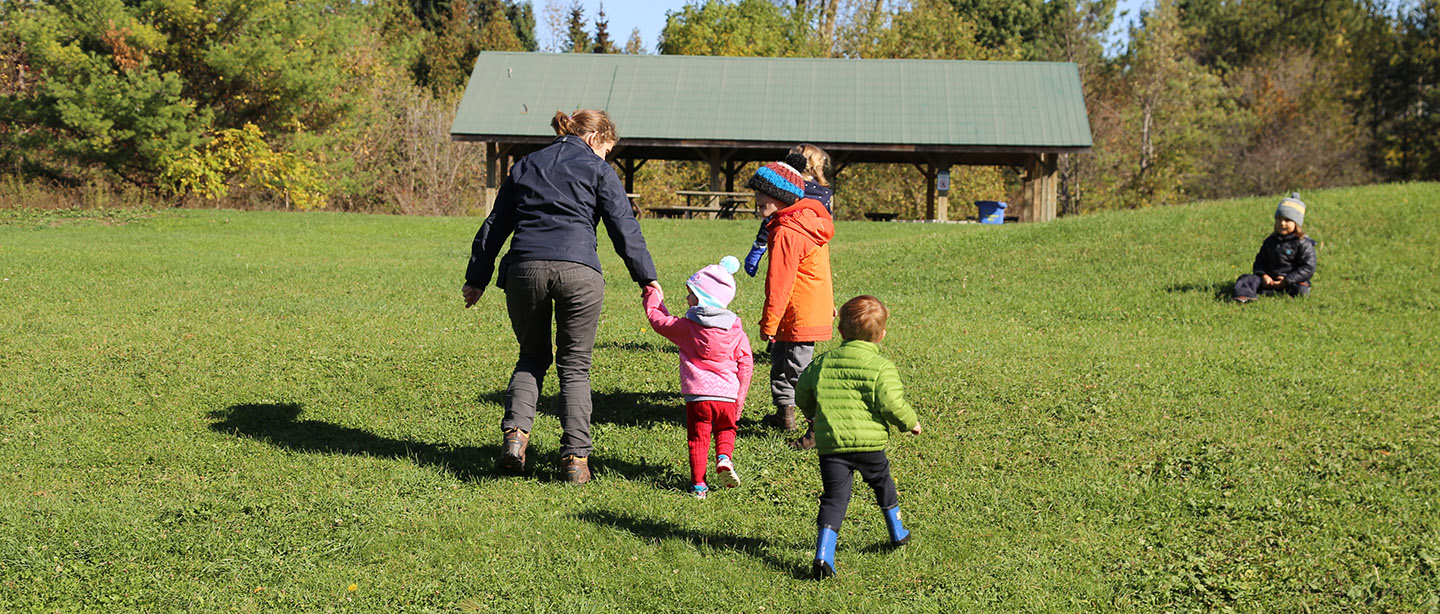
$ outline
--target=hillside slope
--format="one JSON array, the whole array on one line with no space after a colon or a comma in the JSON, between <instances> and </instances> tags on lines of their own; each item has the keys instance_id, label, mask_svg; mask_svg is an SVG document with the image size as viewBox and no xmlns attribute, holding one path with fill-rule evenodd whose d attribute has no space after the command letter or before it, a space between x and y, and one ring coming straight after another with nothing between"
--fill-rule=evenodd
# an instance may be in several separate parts
<instances>
[{"instance_id":1,"label":"hillside slope","mask_svg":"<svg viewBox=\"0 0 1440 614\"><path fill-rule=\"evenodd\" d=\"M1230 608L1254 611L1428 611L1440 606L1440 378L1436 375L1440 293L1440 184L1406 184L1308 193L1307 231L1321 243L1313 296L1236 305L1224 297L1267 233L1276 199L1247 199L1008 226L840 223L833 250L837 299L876 294L893 310L886 350L899 366L926 433L893 439L889 453L914 544L887 552L881 516L861 485L841 533L836 579L808 582L819 482L814 459L754 423L769 403L765 376L753 384L736 454L744 486L697 502L685 496L684 426L673 350L644 324L637 290L601 238L608 289L594 364L596 481L580 489L559 484L553 375L531 447L540 468L520 479L495 473L499 416L515 348L500 293L492 288L474 310L462 310L458 289L477 220L191 210L97 216L0 212L0 492L0 610L267 611L1167 611ZM644 229L675 310L690 272L727 254L743 255L755 230L753 221L646 220ZM754 331L764 282L742 276L735 308Z\"/></svg>"}]
</instances>

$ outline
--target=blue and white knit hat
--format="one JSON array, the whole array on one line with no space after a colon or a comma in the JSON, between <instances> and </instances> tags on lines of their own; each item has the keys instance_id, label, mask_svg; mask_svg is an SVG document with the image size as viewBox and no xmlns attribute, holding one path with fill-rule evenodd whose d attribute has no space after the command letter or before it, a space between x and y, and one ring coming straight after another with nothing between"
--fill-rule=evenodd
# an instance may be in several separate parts
<instances>
[{"instance_id":1,"label":"blue and white knit hat","mask_svg":"<svg viewBox=\"0 0 1440 614\"><path fill-rule=\"evenodd\" d=\"M1306 210L1306 206L1300 199L1298 192L1294 192L1287 198L1283 199L1279 204L1275 213L1275 217L1283 217L1293 221L1298 225L1303 226L1304 217Z\"/></svg>"},{"instance_id":2,"label":"blue and white knit hat","mask_svg":"<svg viewBox=\"0 0 1440 614\"><path fill-rule=\"evenodd\" d=\"M789 206L804 197L804 180L800 172L794 167L784 162L772 162L761 167L746 183L746 187L762 192L775 198Z\"/></svg>"}]
</instances>

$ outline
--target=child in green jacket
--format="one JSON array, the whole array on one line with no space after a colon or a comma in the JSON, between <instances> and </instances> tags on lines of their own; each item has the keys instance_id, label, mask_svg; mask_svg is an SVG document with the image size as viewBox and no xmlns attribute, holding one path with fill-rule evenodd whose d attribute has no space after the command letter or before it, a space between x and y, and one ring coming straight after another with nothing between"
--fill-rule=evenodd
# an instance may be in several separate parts
<instances>
[{"instance_id":1,"label":"child in green jacket","mask_svg":"<svg viewBox=\"0 0 1440 614\"><path fill-rule=\"evenodd\" d=\"M843 342L839 347L815 358L802 374L796 388L797 407L813 421L823 489L820 504L816 553L811 571L818 580L834 574L834 557L839 529L851 496L853 473L857 471L874 491L879 507L883 510L892 546L907 544L911 533L902 526L895 487L884 450L889 437L888 425L918 435L922 430L915 412L903 398L903 390L895 365L881 354L878 343L885 336L889 310L874 296L862 295L849 300L839 309L839 326Z\"/></svg>"}]
</instances>

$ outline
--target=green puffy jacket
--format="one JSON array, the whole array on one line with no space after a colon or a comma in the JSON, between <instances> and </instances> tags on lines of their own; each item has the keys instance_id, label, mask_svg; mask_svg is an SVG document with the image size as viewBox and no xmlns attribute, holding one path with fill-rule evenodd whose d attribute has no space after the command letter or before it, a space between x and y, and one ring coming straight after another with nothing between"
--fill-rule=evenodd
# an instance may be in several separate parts
<instances>
[{"instance_id":1,"label":"green puffy jacket","mask_svg":"<svg viewBox=\"0 0 1440 614\"><path fill-rule=\"evenodd\" d=\"M796 388L796 403L806 417L814 420L816 448L819 454L828 454L881 451L888 440L887 424L908 432L918 424L918 416L903 397L903 389L895 365L882 355L877 344L859 340L846 340L837 348L815 358L802 374Z\"/></svg>"}]
</instances>

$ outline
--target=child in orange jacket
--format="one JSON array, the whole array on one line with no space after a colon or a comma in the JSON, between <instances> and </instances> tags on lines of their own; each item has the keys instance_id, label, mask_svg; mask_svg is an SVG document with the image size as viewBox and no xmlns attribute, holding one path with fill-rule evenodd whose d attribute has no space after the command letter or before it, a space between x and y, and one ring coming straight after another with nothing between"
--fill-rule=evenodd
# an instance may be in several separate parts
<instances>
[{"instance_id":1,"label":"child in orange jacket","mask_svg":"<svg viewBox=\"0 0 1440 614\"><path fill-rule=\"evenodd\" d=\"M767 226L770 246L763 313L760 320L760 334L767 341L773 341L771 352L771 392L776 411L761 421L787 431L795 431L795 384L813 356L815 342L830 340L834 307L828 244L834 235L834 222L829 212L820 202L804 197L804 181L799 170L783 162L772 162L760 168L745 184L755 191L757 215L771 218Z\"/></svg>"}]
</instances>

